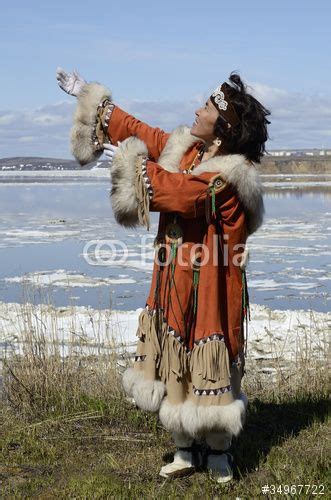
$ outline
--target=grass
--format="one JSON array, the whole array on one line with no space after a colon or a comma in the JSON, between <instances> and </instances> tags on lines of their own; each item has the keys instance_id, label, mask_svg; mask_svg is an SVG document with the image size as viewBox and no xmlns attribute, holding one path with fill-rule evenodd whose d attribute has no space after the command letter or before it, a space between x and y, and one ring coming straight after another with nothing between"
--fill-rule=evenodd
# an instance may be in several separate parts
<instances>
[{"instance_id":1,"label":"grass","mask_svg":"<svg viewBox=\"0 0 331 500\"><path fill-rule=\"evenodd\" d=\"M158 477L159 468L170 459L174 449L170 437L159 425L155 417L136 410L123 398L103 405L98 401L83 402L91 410L27 423L20 418L15 418L12 412L4 411L2 424L3 434L2 462L1 473L6 497L69 498L227 498L257 498L261 496L261 489L264 484L323 484L327 489L327 454L328 428L326 419L327 401L320 395L320 397L295 400L273 400L272 395L267 402L256 398L251 404L245 429L233 448L234 457L237 465L235 482L222 486L214 484L204 471L189 477L170 481Z\"/></svg>"},{"instance_id":2,"label":"grass","mask_svg":"<svg viewBox=\"0 0 331 500\"><path fill-rule=\"evenodd\" d=\"M236 465L234 482L226 485L216 485L203 470L189 477L166 481L157 475L161 466L172 459L174 448L170 435L162 428L156 416L137 410L121 392L119 377L118 360L107 346L97 356L88 352L85 340L81 350L68 351L66 357L60 355L61 344L54 337L50 346L46 341L46 332L27 327L30 320L25 321L21 339L24 345L24 352L10 353L4 361L3 372L3 398L1 408L2 444L0 474L5 498L193 498L267 498L261 491L262 485L324 485L324 497L328 498L328 447L329 439L327 385L325 363L315 363L309 356L299 357L289 373L279 367L275 378L261 373L257 374L253 361L249 361L243 382L250 401L245 429L232 447ZM294 496L312 498L316 495L302 493ZM287 498L279 494L269 498Z\"/></svg>"}]
</instances>

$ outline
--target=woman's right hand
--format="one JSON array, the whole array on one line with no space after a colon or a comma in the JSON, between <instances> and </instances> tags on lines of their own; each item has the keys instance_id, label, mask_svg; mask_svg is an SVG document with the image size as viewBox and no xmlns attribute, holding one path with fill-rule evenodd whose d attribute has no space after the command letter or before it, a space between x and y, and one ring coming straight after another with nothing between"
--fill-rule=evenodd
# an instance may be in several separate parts
<instances>
[{"instance_id":1,"label":"woman's right hand","mask_svg":"<svg viewBox=\"0 0 331 500\"><path fill-rule=\"evenodd\" d=\"M77 71L73 71L73 73L69 73L65 72L62 68L58 67L56 77L57 78L59 87L68 94L77 97L81 91L83 87L87 82L79 75Z\"/></svg>"}]
</instances>

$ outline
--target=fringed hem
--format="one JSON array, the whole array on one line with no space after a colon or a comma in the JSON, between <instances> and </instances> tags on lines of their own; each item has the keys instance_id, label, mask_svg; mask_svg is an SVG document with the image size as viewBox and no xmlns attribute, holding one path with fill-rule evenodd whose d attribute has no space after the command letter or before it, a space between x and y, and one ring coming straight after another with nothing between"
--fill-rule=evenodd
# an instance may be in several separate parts
<instances>
[{"instance_id":1,"label":"fringed hem","mask_svg":"<svg viewBox=\"0 0 331 500\"><path fill-rule=\"evenodd\" d=\"M183 344L179 342L176 338L168 332L168 326L165 322L163 325L162 338L162 353L159 365L159 374L161 379L165 384L169 379L172 372L178 379L182 379L189 370L189 358L187 353Z\"/></svg>"},{"instance_id":2,"label":"fringed hem","mask_svg":"<svg viewBox=\"0 0 331 500\"><path fill-rule=\"evenodd\" d=\"M205 385L206 382L212 382L213 387L227 387L230 383L230 364L228 351L223 338L220 339L216 338L216 339L194 346L190 358L190 370L192 374L192 380L195 386Z\"/></svg>"},{"instance_id":3,"label":"fringed hem","mask_svg":"<svg viewBox=\"0 0 331 500\"><path fill-rule=\"evenodd\" d=\"M169 431L186 433L193 437L197 437L204 433L214 431L224 431L236 436L242 430L247 402L246 396L240 392L240 379L238 369L230 366L227 348L221 335L214 335L210 341L196 344L191 352L187 352L184 344L171 334L171 329L161 315L146 307L139 316L137 335L139 339L135 367L127 370L123 376L123 386L127 394L133 397L139 408L154 412L160 409L160 420ZM173 397L177 398L184 397L178 404L173 404ZM164 397L167 391L168 397Z\"/></svg>"},{"instance_id":4,"label":"fringed hem","mask_svg":"<svg viewBox=\"0 0 331 500\"><path fill-rule=\"evenodd\" d=\"M151 314L147 307L140 313L137 334L139 341L139 357L141 361L136 362L143 363L149 373L153 373L153 368L150 364L154 364L155 374L158 373L159 377L165 385L173 373L178 379L182 379L189 370L189 359L186 351L184 345L177 340L168 330L168 325L163 319L159 317L159 324L156 314Z\"/></svg>"},{"instance_id":5,"label":"fringed hem","mask_svg":"<svg viewBox=\"0 0 331 500\"><path fill-rule=\"evenodd\" d=\"M139 316L139 323L137 334L140 340L138 353L140 362L150 366L153 362L155 366L155 371L164 384L168 382L171 376L175 375L179 381L189 374L195 389L200 392L218 390L229 387L231 383L231 373L229 353L222 335L215 334L208 337L208 341L196 343L191 351L185 345L174 333L173 329L169 326L161 314L157 317L156 313L147 306Z\"/></svg>"}]
</instances>

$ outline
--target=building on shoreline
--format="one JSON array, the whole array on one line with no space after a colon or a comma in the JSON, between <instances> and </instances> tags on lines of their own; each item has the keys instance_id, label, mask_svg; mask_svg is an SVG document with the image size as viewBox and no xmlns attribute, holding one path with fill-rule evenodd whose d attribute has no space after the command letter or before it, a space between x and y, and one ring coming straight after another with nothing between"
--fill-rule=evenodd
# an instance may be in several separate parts
<instances>
[{"instance_id":1,"label":"building on shoreline","mask_svg":"<svg viewBox=\"0 0 331 500\"><path fill-rule=\"evenodd\" d=\"M331 149L320 149L314 148L316 149L299 149L275 150L271 150L266 153L266 156L279 157L307 157L305 156L312 157L319 157L324 156L331 157Z\"/></svg>"}]
</instances>

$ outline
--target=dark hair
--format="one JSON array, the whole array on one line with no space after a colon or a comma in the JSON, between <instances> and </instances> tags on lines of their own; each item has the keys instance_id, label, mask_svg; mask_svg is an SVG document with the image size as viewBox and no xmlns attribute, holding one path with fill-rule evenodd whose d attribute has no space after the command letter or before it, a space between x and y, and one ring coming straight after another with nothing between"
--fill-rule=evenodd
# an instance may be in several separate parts
<instances>
[{"instance_id":1,"label":"dark hair","mask_svg":"<svg viewBox=\"0 0 331 500\"><path fill-rule=\"evenodd\" d=\"M226 154L241 154L245 155L247 159L259 163L265 151L265 144L268 138L267 125L271 123L266 118L271 112L251 95L246 92L246 87L237 73L231 73L229 78L230 84L227 89L227 95L231 100L231 102L241 122L234 127L228 128L227 124L221 116L217 118L214 129L214 134L218 137L222 139L222 148Z\"/></svg>"}]
</instances>

